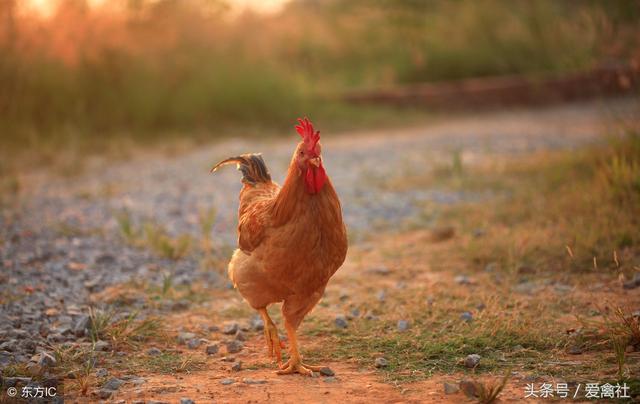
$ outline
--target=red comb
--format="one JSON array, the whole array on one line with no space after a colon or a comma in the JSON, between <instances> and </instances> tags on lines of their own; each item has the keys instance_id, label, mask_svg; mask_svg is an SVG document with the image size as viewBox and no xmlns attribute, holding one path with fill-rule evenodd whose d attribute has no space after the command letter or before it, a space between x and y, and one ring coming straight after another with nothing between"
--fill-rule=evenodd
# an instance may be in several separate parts
<instances>
[{"instance_id":1,"label":"red comb","mask_svg":"<svg viewBox=\"0 0 640 404\"><path fill-rule=\"evenodd\" d=\"M320 138L320 131L314 131L313 125L309 119L306 117L303 119L298 118L299 125L295 126L296 130L301 136L306 147L309 152L313 151Z\"/></svg>"}]
</instances>

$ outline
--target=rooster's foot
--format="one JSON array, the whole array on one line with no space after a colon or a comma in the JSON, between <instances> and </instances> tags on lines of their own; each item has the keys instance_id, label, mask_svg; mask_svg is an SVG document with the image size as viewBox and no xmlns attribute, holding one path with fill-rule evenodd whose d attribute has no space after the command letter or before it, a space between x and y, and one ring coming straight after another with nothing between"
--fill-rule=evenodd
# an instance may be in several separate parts
<instances>
[{"instance_id":1,"label":"rooster's foot","mask_svg":"<svg viewBox=\"0 0 640 404\"><path fill-rule=\"evenodd\" d=\"M300 359L295 360L289 359L286 363L280 366L280 370L276 373L279 375L298 373L308 376L312 376L314 372L318 372L323 366L315 366L303 364Z\"/></svg>"}]
</instances>

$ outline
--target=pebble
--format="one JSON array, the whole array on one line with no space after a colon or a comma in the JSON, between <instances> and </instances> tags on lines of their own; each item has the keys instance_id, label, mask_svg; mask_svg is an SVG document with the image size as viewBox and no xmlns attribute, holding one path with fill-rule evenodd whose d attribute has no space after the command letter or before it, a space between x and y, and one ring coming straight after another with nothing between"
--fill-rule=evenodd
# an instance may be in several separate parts
<instances>
[{"instance_id":1,"label":"pebble","mask_svg":"<svg viewBox=\"0 0 640 404\"><path fill-rule=\"evenodd\" d=\"M481 356L477 354L470 354L465 358L464 363L465 367L470 368L474 368L478 366L481 358Z\"/></svg>"},{"instance_id":2,"label":"pebble","mask_svg":"<svg viewBox=\"0 0 640 404\"><path fill-rule=\"evenodd\" d=\"M259 315L255 315L251 320L250 323L250 328L255 331L262 331L264 328L264 323L262 319Z\"/></svg>"},{"instance_id":3,"label":"pebble","mask_svg":"<svg viewBox=\"0 0 640 404\"><path fill-rule=\"evenodd\" d=\"M239 329L239 327L238 323L237 323L233 322L235 323L230 323L225 325L222 330L222 333L226 335L233 335L237 333Z\"/></svg>"},{"instance_id":4,"label":"pebble","mask_svg":"<svg viewBox=\"0 0 640 404\"><path fill-rule=\"evenodd\" d=\"M632 279L624 283L623 284L623 288L626 289L634 289L640 286L640 272L637 272Z\"/></svg>"},{"instance_id":5,"label":"pebble","mask_svg":"<svg viewBox=\"0 0 640 404\"><path fill-rule=\"evenodd\" d=\"M244 334L244 332L240 330L239 329L236 333L234 338L239 341L246 341L247 339L246 334Z\"/></svg>"},{"instance_id":6,"label":"pebble","mask_svg":"<svg viewBox=\"0 0 640 404\"><path fill-rule=\"evenodd\" d=\"M110 345L109 343L105 341L99 340L100 341L96 341L94 345L94 350L97 351L107 351L110 349Z\"/></svg>"},{"instance_id":7,"label":"pebble","mask_svg":"<svg viewBox=\"0 0 640 404\"><path fill-rule=\"evenodd\" d=\"M478 388L475 382L467 380L464 380L459 383L459 387L467 397L471 398L475 398L479 396Z\"/></svg>"},{"instance_id":8,"label":"pebble","mask_svg":"<svg viewBox=\"0 0 640 404\"><path fill-rule=\"evenodd\" d=\"M460 391L460 389L458 385L453 383L445 382L443 384L445 394L449 395L450 394L454 394Z\"/></svg>"},{"instance_id":9,"label":"pebble","mask_svg":"<svg viewBox=\"0 0 640 404\"><path fill-rule=\"evenodd\" d=\"M83 337L89 329L91 324L91 320L89 316L87 315L81 315L76 321L73 328L73 332L76 337Z\"/></svg>"},{"instance_id":10,"label":"pebble","mask_svg":"<svg viewBox=\"0 0 640 404\"><path fill-rule=\"evenodd\" d=\"M236 353L240 352L243 348L243 344L241 341L233 340L231 341L226 342L226 349L228 353Z\"/></svg>"},{"instance_id":11,"label":"pebble","mask_svg":"<svg viewBox=\"0 0 640 404\"><path fill-rule=\"evenodd\" d=\"M231 367L231 370L236 372L241 370L242 368L242 362L240 361L238 361L234 363L233 364Z\"/></svg>"},{"instance_id":12,"label":"pebble","mask_svg":"<svg viewBox=\"0 0 640 404\"><path fill-rule=\"evenodd\" d=\"M377 357L379 358L376 358L374 363L376 368L384 368L388 366L388 362L385 358L381 357Z\"/></svg>"},{"instance_id":13,"label":"pebble","mask_svg":"<svg viewBox=\"0 0 640 404\"><path fill-rule=\"evenodd\" d=\"M379 290L376 296L376 297L378 301L383 302L386 300L386 292L383 290Z\"/></svg>"},{"instance_id":14,"label":"pebble","mask_svg":"<svg viewBox=\"0 0 640 404\"><path fill-rule=\"evenodd\" d=\"M114 391L119 389L120 387L124 382L124 381L117 378L113 378L109 380L101 387L104 389L106 389Z\"/></svg>"},{"instance_id":15,"label":"pebble","mask_svg":"<svg viewBox=\"0 0 640 404\"><path fill-rule=\"evenodd\" d=\"M100 378L108 376L109 373L107 369L103 368L100 368L96 370L96 377L98 377Z\"/></svg>"},{"instance_id":16,"label":"pebble","mask_svg":"<svg viewBox=\"0 0 640 404\"><path fill-rule=\"evenodd\" d=\"M337 381L336 377L330 376L331 377L326 377L322 380L326 383L332 383Z\"/></svg>"},{"instance_id":17,"label":"pebble","mask_svg":"<svg viewBox=\"0 0 640 404\"><path fill-rule=\"evenodd\" d=\"M398 320L397 325L397 327L398 331L403 332L407 331L410 327L409 322L405 320Z\"/></svg>"},{"instance_id":18,"label":"pebble","mask_svg":"<svg viewBox=\"0 0 640 404\"><path fill-rule=\"evenodd\" d=\"M96 393L99 398L104 400L109 398L113 395L114 391L112 390L106 389L102 388L104 389L99 389Z\"/></svg>"},{"instance_id":19,"label":"pebble","mask_svg":"<svg viewBox=\"0 0 640 404\"><path fill-rule=\"evenodd\" d=\"M583 351L581 347L576 345L572 345L567 349L567 353L571 354L572 355L579 355L583 353Z\"/></svg>"},{"instance_id":20,"label":"pebble","mask_svg":"<svg viewBox=\"0 0 640 404\"><path fill-rule=\"evenodd\" d=\"M159 349L155 347L153 347L149 349L148 348L147 353L148 355L153 356L161 355L162 353L163 352Z\"/></svg>"},{"instance_id":21,"label":"pebble","mask_svg":"<svg viewBox=\"0 0 640 404\"><path fill-rule=\"evenodd\" d=\"M460 319L468 323L473 321L473 316L471 312L465 311L460 315Z\"/></svg>"},{"instance_id":22,"label":"pebble","mask_svg":"<svg viewBox=\"0 0 640 404\"><path fill-rule=\"evenodd\" d=\"M335 326L342 329L346 329L348 326L347 320L345 316L343 315L339 315L335 317Z\"/></svg>"},{"instance_id":23,"label":"pebble","mask_svg":"<svg viewBox=\"0 0 640 404\"><path fill-rule=\"evenodd\" d=\"M197 349L200 345L201 341L198 339L196 338L194 338L187 341L187 347L190 349Z\"/></svg>"},{"instance_id":24,"label":"pebble","mask_svg":"<svg viewBox=\"0 0 640 404\"><path fill-rule=\"evenodd\" d=\"M196 402L189 398L181 398L180 400L180 404L196 404L194 403Z\"/></svg>"},{"instance_id":25,"label":"pebble","mask_svg":"<svg viewBox=\"0 0 640 404\"><path fill-rule=\"evenodd\" d=\"M180 332L177 338L179 344L186 344L188 341L196 338L196 334L189 332Z\"/></svg>"},{"instance_id":26,"label":"pebble","mask_svg":"<svg viewBox=\"0 0 640 404\"><path fill-rule=\"evenodd\" d=\"M319 373L324 376L334 376L335 374L335 372L330 368L325 366L325 367L320 368Z\"/></svg>"},{"instance_id":27,"label":"pebble","mask_svg":"<svg viewBox=\"0 0 640 404\"><path fill-rule=\"evenodd\" d=\"M226 378L224 379L222 379L220 383L223 385L230 385L234 383L235 383L235 381L234 379Z\"/></svg>"},{"instance_id":28,"label":"pebble","mask_svg":"<svg viewBox=\"0 0 640 404\"><path fill-rule=\"evenodd\" d=\"M217 344L210 344L212 345L208 345L205 350L206 354L211 355L218 353L219 349L219 345Z\"/></svg>"},{"instance_id":29,"label":"pebble","mask_svg":"<svg viewBox=\"0 0 640 404\"><path fill-rule=\"evenodd\" d=\"M262 379L258 379L244 378L243 381L246 384L252 385L259 384L266 384L267 382L266 380Z\"/></svg>"},{"instance_id":30,"label":"pebble","mask_svg":"<svg viewBox=\"0 0 640 404\"><path fill-rule=\"evenodd\" d=\"M464 285L471 285L472 283L471 279L468 276L464 275L457 275L454 279L454 280L457 284Z\"/></svg>"},{"instance_id":31,"label":"pebble","mask_svg":"<svg viewBox=\"0 0 640 404\"><path fill-rule=\"evenodd\" d=\"M55 367L57 365L57 361L54 356L46 352L41 352L38 361L37 361L39 365L45 368Z\"/></svg>"}]
</instances>

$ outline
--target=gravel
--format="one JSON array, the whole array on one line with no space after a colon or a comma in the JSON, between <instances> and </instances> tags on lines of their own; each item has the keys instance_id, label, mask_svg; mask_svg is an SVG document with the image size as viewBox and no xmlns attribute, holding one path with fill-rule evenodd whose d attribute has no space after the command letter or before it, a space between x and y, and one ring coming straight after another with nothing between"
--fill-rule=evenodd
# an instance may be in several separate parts
<instances>
[{"instance_id":1,"label":"gravel","mask_svg":"<svg viewBox=\"0 0 640 404\"><path fill-rule=\"evenodd\" d=\"M234 323L227 324L223 327L222 332L223 334L227 335L231 335L235 334L239 331L239 327L238 323Z\"/></svg>"},{"instance_id":2,"label":"gravel","mask_svg":"<svg viewBox=\"0 0 640 404\"><path fill-rule=\"evenodd\" d=\"M335 374L335 373L331 368L327 367L322 367L321 369L320 367L319 373L324 376L334 376Z\"/></svg>"},{"instance_id":3,"label":"gravel","mask_svg":"<svg viewBox=\"0 0 640 404\"><path fill-rule=\"evenodd\" d=\"M275 180L281 184L297 139L292 131L282 140L235 139L219 142L179 156L142 158L116 164L91 166L76 176L64 178L42 173L29 178L29 191L19 194L19 203L6 208L0 216L0 239L4 241L0 254L0 296L19 296L0 303L0 342L31 340L35 346L19 345L0 348L0 367L19 362L26 363L34 353L54 345L86 339L91 326L88 310L91 294L138 279L161 287L163 274L156 269L171 267L174 285L198 284L211 290L228 288L228 281L221 271L197 271L199 257L191 256L171 262L148 249L135 247L123 239L116 215L125 211L133 227L149 221L164 226L171 237L186 233L198 239L202 230L196 212L211 207L217 209L211 241L219 252L236 245L236 238L237 200L241 184L238 173L233 170L223 170L210 177L207 169L214 161L237 153L262 152ZM516 155L544 149L565 149L593 141L600 136L602 120L611 114L634 112L634 102L612 99L608 104L610 111L603 111L598 103L586 103L520 111L516 114L490 113L452 119L425 127L403 130L382 129L369 135L365 143L358 136L328 137L323 141L325 164L342 202L346 223L357 244L371 230L409 226L427 203L443 206L463 202L484 200L485 194L417 188L408 190L378 186L375 180L381 178L393 179L406 170L424 170L437 164L439 157L456 147L474 158L490 158L494 155ZM184 310L190 305L186 300L171 303L167 310ZM149 310L142 298L131 301L132 309ZM623 286L628 289L640 286L639 274ZM108 343L98 343L99 352L109 350ZM96 309L109 308L101 302ZM180 342L185 344L196 335Z\"/></svg>"},{"instance_id":4,"label":"gravel","mask_svg":"<svg viewBox=\"0 0 640 404\"><path fill-rule=\"evenodd\" d=\"M189 398L181 398L180 400L180 404L195 404L195 401Z\"/></svg>"},{"instance_id":5,"label":"gravel","mask_svg":"<svg viewBox=\"0 0 640 404\"><path fill-rule=\"evenodd\" d=\"M230 385L234 383L235 383L235 381L234 379L226 378L224 379L222 379L220 383L223 385Z\"/></svg>"}]
</instances>

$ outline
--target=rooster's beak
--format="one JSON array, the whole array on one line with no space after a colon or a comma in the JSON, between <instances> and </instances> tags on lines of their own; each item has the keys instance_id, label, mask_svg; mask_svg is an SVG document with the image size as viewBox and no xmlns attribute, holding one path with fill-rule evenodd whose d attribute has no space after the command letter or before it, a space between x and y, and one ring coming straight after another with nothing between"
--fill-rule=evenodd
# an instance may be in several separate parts
<instances>
[{"instance_id":1,"label":"rooster's beak","mask_svg":"<svg viewBox=\"0 0 640 404\"><path fill-rule=\"evenodd\" d=\"M319 167L321 162L321 158L320 157L316 157L309 160L310 163L316 167Z\"/></svg>"}]
</instances>

